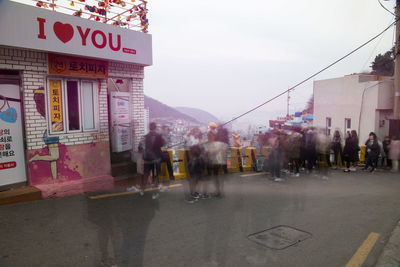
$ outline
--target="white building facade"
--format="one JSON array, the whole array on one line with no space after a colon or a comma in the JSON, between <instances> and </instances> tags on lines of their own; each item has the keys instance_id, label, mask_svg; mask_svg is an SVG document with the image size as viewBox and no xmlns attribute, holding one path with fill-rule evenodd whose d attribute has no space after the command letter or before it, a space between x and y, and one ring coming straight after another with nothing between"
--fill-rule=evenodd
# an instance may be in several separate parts
<instances>
[{"instance_id":1,"label":"white building facade","mask_svg":"<svg viewBox=\"0 0 400 267\"><path fill-rule=\"evenodd\" d=\"M373 75L357 74L337 78L315 81L314 82L313 90L314 94L314 118L313 125L314 127L326 129L327 133L333 136L335 130L339 130L343 138L347 131L355 130L359 136L360 144L364 144L367 139L370 132L375 132L380 140L389 134L389 121L393 116L393 110L394 82L392 77L385 77Z\"/></svg>"},{"instance_id":2,"label":"white building facade","mask_svg":"<svg viewBox=\"0 0 400 267\"><path fill-rule=\"evenodd\" d=\"M113 154L134 151L145 132L143 79L145 66L152 65L152 39L151 35L60 13L8 1L0 1L0 188L22 183L36 187L41 191L44 198L108 189L113 186L114 179L111 174Z\"/></svg>"}]
</instances>

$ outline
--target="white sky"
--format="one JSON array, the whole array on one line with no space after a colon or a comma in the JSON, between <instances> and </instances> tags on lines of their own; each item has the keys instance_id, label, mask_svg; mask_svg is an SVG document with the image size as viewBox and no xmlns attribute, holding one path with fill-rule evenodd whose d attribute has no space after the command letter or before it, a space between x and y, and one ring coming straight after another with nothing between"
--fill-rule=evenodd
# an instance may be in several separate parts
<instances>
[{"instance_id":1,"label":"white sky","mask_svg":"<svg viewBox=\"0 0 400 267\"><path fill-rule=\"evenodd\" d=\"M338 0L332 1L310 0L254 0L250 1L226 0L213 1L209 0L148 0L149 33L153 35L153 55L154 65L145 68L145 94L171 106L183 106L201 108L226 121L251 109L308 77L348 53L380 32L392 22L395 18L380 6L378 0ZM317 80L337 77L364 71L371 71L369 67L377 54L386 52L393 46L394 26L382 36L340 63L313 79ZM286 115L286 95L246 116L241 120L267 124L269 119ZM290 112L301 111L312 94L312 80L291 92ZM393 12L395 0L380 0L389 9ZM35 4L32 0L16 0L24 3Z\"/></svg>"},{"instance_id":2,"label":"white sky","mask_svg":"<svg viewBox=\"0 0 400 267\"><path fill-rule=\"evenodd\" d=\"M145 69L145 94L171 106L186 106L204 109L224 120L228 120L252 108L294 85L346 54L380 32L393 21L392 15L383 9L376 0L338 0L332 1L310 0L288 0L284 1L256 0L251 1L223 0L214 1L206 0L197 1L187 0L149 0L148 4L150 25L149 30L153 37L153 53L154 65ZM367 70L377 54L386 52L392 47L394 27L380 38L327 71L317 76L315 80L338 77ZM286 116L286 97L282 97L257 111L245 116L244 121L265 122L279 115ZM291 95L291 113L302 110L312 93L312 80L304 85L297 88ZM395 0L381 1L392 12Z\"/></svg>"}]
</instances>

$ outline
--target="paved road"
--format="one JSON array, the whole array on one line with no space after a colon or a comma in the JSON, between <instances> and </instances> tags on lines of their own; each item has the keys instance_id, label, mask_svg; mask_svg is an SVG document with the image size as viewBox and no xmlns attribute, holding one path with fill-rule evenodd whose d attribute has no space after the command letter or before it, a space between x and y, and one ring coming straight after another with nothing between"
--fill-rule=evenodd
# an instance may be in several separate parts
<instances>
[{"instance_id":1,"label":"paved road","mask_svg":"<svg viewBox=\"0 0 400 267\"><path fill-rule=\"evenodd\" d=\"M327 180L317 175L303 175L298 178L289 178L283 183L272 182L263 175L242 177L238 174L231 174L225 177L225 198L204 200L194 204L183 202L183 187L177 187L161 194L160 200L152 200L149 192L143 198L136 194L96 199L91 199L84 195L4 206L0 206L0 266L211 266L345 266L371 232L378 233L379 237L362 266L374 266L390 234L400 218L400 175L381 171L374 174L359 172L347 174L338 170L330 173ZM267 248L248 239L248 235L280 225L286 225L311 233L312 237L286 249L278 250Z\"/></svg>"}]
</instances>

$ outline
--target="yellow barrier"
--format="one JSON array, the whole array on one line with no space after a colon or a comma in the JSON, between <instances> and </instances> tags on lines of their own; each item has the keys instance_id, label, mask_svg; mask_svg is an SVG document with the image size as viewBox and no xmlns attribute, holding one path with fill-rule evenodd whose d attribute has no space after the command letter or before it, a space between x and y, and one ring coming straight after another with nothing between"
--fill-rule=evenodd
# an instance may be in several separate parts
<instances>
[{"instance_id":1,"label":"yellow barrier","mask_svg":"<svg viewBox=\"0 0 400 267\"><path fill-rule=\"evenodd\" d=\"M240 148L235 147L231 147L231 159L230 157L231 163L231 167L227 170L230 172L238 172L243 171L242 158L242 149Z\"/></svg>"},{"instance_id":2,"label":"yellow barrier","mask_svg":"<svg viewBox=\"0 0 400 267\"><path fill-rule=\"evenodd\" d=\"M163 182L169 181L171 177L170 176L168 171L167 164L166 162L162 162L161 165L160 181ZM168 151L170 162L173 169L173 151L172 149L168 149L164 151Z\"/></svg>"},{"instance_id":3,"label":"yellow barrier","mask_svg":"<svg viewBox=\"0 0 400 267\"><path fill-rule=\"evenodd\" d=\"M366 145L361 145L360 148L360 162L364 163L365 162L366 152Z\"/></svg>"},{"instance_id":4,"label":"yellow barrier","mask_svg":"<svg viewBox=\"0 0 400 267\"><path fill-rule=\"evenodd\" d=\"M246 171L255 171L256 162L257 162L256 156L257 154L257 149L254 147L247 147L245 151L246 158L245 159L245 165L243 166L243 170Z\"/></svg>"},{"instance_id":5,"label":"yellow barrier","mask_svg":"<svg viewBox=\"0 0 400 267\"><path fill-rule=\"evenodd\" d=\"M190 153L189 149L179 149L178 151L179 169L178 167L179 172L174 174L175 179L182 179L187 178L189 177L188 164L187 165L188 161L187 156L188 154L190 158Z\"/></svg>"}]
</instances>

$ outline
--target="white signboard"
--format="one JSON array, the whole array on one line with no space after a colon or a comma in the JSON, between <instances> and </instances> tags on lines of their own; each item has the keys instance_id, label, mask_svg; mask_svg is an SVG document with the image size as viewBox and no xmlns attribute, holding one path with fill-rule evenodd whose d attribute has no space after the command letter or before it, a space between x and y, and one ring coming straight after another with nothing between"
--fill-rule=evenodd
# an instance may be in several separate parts
<instances>
[{"instance_id":1,"label":"white signboard","mask_svg":"<svg viewBox=\"0 0 400 267\"><path fill-rule=\"evenodd\" d=\"M21 116L21 106L19 89L19 85L0 84L0 186L10 184L26 181L26 173L23 140L23 130Z\"/></svg>"},{"instance_id":2,"label":"white signboard","mask_svg":"<svg viewBox=\"0 0 400 267\"><path fill-rule=\"evenodd\" d=\"M33 49L79 56L91 57L106 60L113 60L139 64L147 66L152 64L152 36L141 32L125 29L115 26L97 22L86 19L13 2L6 0L0 0L0 45Z\"/></svg>"},{"instance_id":3,"label":"white signboard","mask_svg":"<svg viewBox=\"0 0 400 267\"><path fill-rule=\"evenodd\" d=\"M112 152L120 152L130 150L133 148L132 141L131 117L130 114L130 94L126 92L110 92L110 101L112 133L111 142L112 140Z\"/></svg>"}]
</instances>

